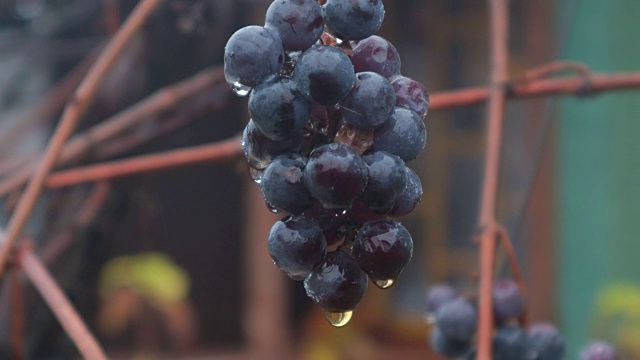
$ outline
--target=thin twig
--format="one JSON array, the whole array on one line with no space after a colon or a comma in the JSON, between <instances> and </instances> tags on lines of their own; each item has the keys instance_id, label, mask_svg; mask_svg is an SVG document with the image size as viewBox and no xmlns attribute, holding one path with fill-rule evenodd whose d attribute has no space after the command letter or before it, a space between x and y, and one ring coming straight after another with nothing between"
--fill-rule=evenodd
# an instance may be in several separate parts
<instances>
[{"instance_id":1,"label":"thin twig","mask_svg":"<svg viewBox=\"0 0 640 360\"><path fill-rule=\"evenodd\" d=\"M512 274L514 279L518 285L525 301L528 302L528 290L513 244L507 230L501 225L497 225L497 238L500 244L507 254ZM528 319L528 312L524 311L520 319L521 325L527 327L529 322Z\"/></svg>"},{"instance_id":2,"label":"thin twig","mask_svg":"<svg viewBox=\"0 0 640 360\"><path fill-rule=\"evenodd\" d=\"M113 161L62 171L49 175L46 181L46 186L52 188L64 187L86 182L109 179L141 173L181 166L221 161L241 154L240 137L236 136L227 140L205 145L196 146L126 159Z\"/></svg>"},{"instance_id":3,"label":"thin twig","mask_svg":"<svg viewBox=\"0 0 640 360\"><path fill-rule=\"evenodd\" d=\"M508 79L508 0L489 0L491 37L491 75L489 89L487 124L486 157L479 220L479 226L483 231L480 238L480 281L479 304L478 343L478 360L491 360L492 346L491 340L493 325L492 292L497 229L495 216L502 138L502 131L506 98L505 85Z\"/></svg>"},{"instance_id":4,"label":"thin twig","mask_svg":"<svg viewBox=\"0 0 640 360\"><path fill-rule=\"evenodd\" d=\"M526 71L518 81L530 82L534 80L542 79L562 72L570 71L574 72L584 78L589 77L591 73L588 67L583 63L568 61L553 61L542 65Z\"/></svg>"},{"instance_id":5,"label":"thin twig","mask_svg":"<svg viewBox=\"0 0 640 360\"><path fill-rule=\"evenodd\" d=\"M59 321L66 332L73 341L84 358L93 360L96 359L107 359L106 355L83 321L59 286L40 260L26 245L17 252L17 260L19 265L38 291L42 296Z\"/></svg>"},{"instance_id":6,"label":"thin twig","mask_svg":"<svg viewBox=\"0 0 640 360\"><path fill-rule=\"evenodd\" d=\"M185 105L185 101L202 92L210 92L218 96L211 100L210 108L222 108L226 103L226 99L232 93L229 87L224 81L223 71L220 67L205 70L184 81L159 90L144 100L92 127L86 131L71 138L62 151L57 163L58 166L65 165L77 160L94 148L145 122L155 120L164 113L179 106ZM27 163L17 172L0 183L0 196L5 196L9 193L20 188L29 179L35 168L35 163Z\"/></svg>"},{"instance_id":7,"label":"thin twig","mask_svg":"<svg viewBox=\"0 0 640 360\"><path fill-rule=\"evenodd\" d=\"M10 252L17 242L22 231L38 199L43 187L44 182L49 172L56 163L66 141L74 130L82 116L91 103L99 85L106 76L109 70L123 51L127 43L140 28L155 9L160 4L162 0L143 0L136 7L130 16L94 64L67 105L41 160L32 176L13 213L9 220L6 232L6 238L0 250L0 279L2 278Z\"/></svg>"}]
</instances>

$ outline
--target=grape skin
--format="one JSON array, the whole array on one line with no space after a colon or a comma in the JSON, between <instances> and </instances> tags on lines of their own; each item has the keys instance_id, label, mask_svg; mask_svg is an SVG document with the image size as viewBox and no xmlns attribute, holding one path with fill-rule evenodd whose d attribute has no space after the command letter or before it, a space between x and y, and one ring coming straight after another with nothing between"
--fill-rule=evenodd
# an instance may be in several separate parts
<instances>
[{"instance_id":1,"label":"grape skin","mask_svg":"<svg viewBox=\"0 0 640 360\"><path fill-rule=\"evenodd\" d=\"M415 159L424 148L426 144L426 130L423 122L416 112L400 107L396 107L392 115L389 120L374 132L374 141L371 151L386 151L398 156L405 161L409 161Z\"/></svg>"},{"instance_id":2,"label":"grape skin","mask_svg":"<svg viewBox=\"0 0 640 360\"><path fill-rule=\"evenodd\" d=\"M405 107L416 112L422 119L427 115L429 104L429 96L424 86L420 83L407 77L399 76L392 79L391 84L394 89L396 96L396 106Z\"/></svg>"},{"instance_id":3,"label":"grape skin","mask_svg":"<svg viewBox=\"0 0 640 360\"><path fill-rule=\"evenodd\" d=\"M277 266L293 279L298 281L302 280L310 274L313 269L319 265L323 258L326 250L326 240L320 227L311 220L300 216L291 216L275 223L271 229L268 238L268 250L271 257Z\"/></svg>"},{"instance_id":4,"label":"grape skin","mask_svg":"<svg viewBox=\"0 0 640 360\"><path fill-rule=\"evenodd\" d=\"M394 111L396 102L395 92L389 81L385 78L378 74L373 72L356 73L356 80L349 94L339 102L341 113L346 121L355 128L372 129L378 127L385 123Z\"/></svg>"},{"instance_id":5,"label":"grape skin","mask_svg":"<svg viewBox=\"0 0 640 360\"><path fill-rule=\"evenodd\" d=\"M282 140L294 134L300 134L309 120L311 113L311 103L304 98L298 90L295 82L290 79L278 76L275 76L256 86L251 93L249 99L249 111L255 124L263 134L273 140Z\"/></svg>"},{"instance_id":6,"label":"grape skin","mask_svg":"<svg viewBox=\"0 0 640 360\"><path fill-rule=\"evenodd\" d=\"M377 35L373 35L359 42L354 46L351 58L355 71L360 72L371 71L379 74L386 78L390 78L401 74L401 60L398 51L392 43Z\"/></svg>"},{"instance_id":7,"label":"grape skin","mask_svg":"<svg viewBox=\"0 0 640 360\"><path fill-rule=\"evenodd\" d=\"M305 279L304 284L307 295L315 302L319 304L325 311L334 312L342 312L355 309L354 308L363 297L368 285L367 275L360 269L354 259L349 255L341 251L335 251L326 255L324 260L319 267L315 270Z\"/></svg>"},{"instance_id":8,"label":"grape skin","mask_svg":"<svg viewBox=\"0 0 640 360\"><path fill-rule=\"evenodd\" d=\"M427 295L427 300L426 304L427 312L431 313L435 313L442 305L458 297L459 295L457 291L454 288L447 284L438 284L433 286L428 290Z\"/></svg>"},{"instance_id":9,"label":"grape skin","mask_svg":"<svg viewBox=\"0 0 640 360\"><path fill-rule=\"evenodd\" d=\"M564 338L553 325L546 323L538 323L531 326L528 331L527 350L528 359L535 360L560 360L563 358L565 350L565 342Z\"/></svg>"},{"instance_id":10,"label":"grape skin","mask_svg":"<svg viewBox=\"0 0 640 360\"><path fill-rule=\"evenodd\" d=\"M403 192L407 185L407 176L406 167L401 158L383 151L379 151L362 157L368 168L368 182L362 195L363 203L373 210L381 210L386 213L392 208L397 197Z\"/></svg>"},{"instance_id":11,"label":"grape skin","mask_svg":"<svg viewBox=\"0 0 640 360\"><path fill-rule=\"evenodd\" d=\"M383 220L379 221L372 221L365 223L357 234L353 246L353 250L352 254L360 266L372 280L396 280L411 259L413 252L413 244L411 236L406 228L396 221L390 220Z\"/></svg>"},{"instance_id":12,"label":"grape skin","mask_svg":"<svg viewBox=\"0 0 640 360\"><path fill-rule=\"evenodd\" d=\"M320 45L315 45L303 52L293 72L293 78L302 94L309 100L324 105L332 105L337 103L341 100L350 92L355 80L355 73L352 65L347 55L335 47Z\"/></svg>"},{"instance_id":13,"label":"grape skin","mask_svg":"<svg viewBox=\"0 0 640 360\"><path fill-rule=\"evenodd\" d=\"M331 143L319 147L312 151L304 171L304 181L312 196L320 202L326 209L348 209L356 198L362 194L367 182L367 168L360 155L347 145Z\"/></svg>"},{"instance_id":14,"label":"grape skin","mask_svg":"<svg viewBox=\"0 0 640 360\"><path fill-rule=\"evenodd\" d=\"M450 338L446 336L442 333L440 329L435 328L431 336L430 342L433 349L439 353L445 356L450 358L454 358L462 356L471 350L471 340L463 341L458 341Z\"/></svg>"},{"instance_id":15,"label":"grape skin","mask_svg":"<svg viewBox=\"0 0 640 360\"><path fill-rule=\"evenodd\" d=\"M580 360L620 360L619 356L614 348L609 344L603 341L596 341L591 343L586 347L583 350L580 355Z\"/></svg>"},{"instance_id":16,"label":"grape skin","mask_svg":"<svg viewBox=\"0 0 640 360\"><path fill-rule=\"evenodd\" d=\"M381 0L327 0L322 9L327 27L333 35L342 40L359 40L364 39L376 33L380 27L383 21L385 12L383 4Z\"/></svg>"},{"instance_id":17,"label":"grape skin","mask_svg":"<svg viewBox=\"0 0 640 360\"><path fill-rule=\"evenodd\" d=\"M459 297L440 306L436 313L436 325L445 336L455 341L462 342L470 341L476 330L478 318L476 309L464 298Z\"/></svg>"},{"instance_id":18,"label":"grape skin","mask_svg":"<svg viewBox=\"0 0 640 360\"><path fill-rule=\"evenodd\" d=\"M276 209L294 214L300 214L315 203L315 201L305 186L302 176L307 159L299 154L288 153L279 156L274 159L265 170L263 176L261 184L261 191L266 202Z\"/></svg>"},{"instance_id":19,"label":"grape skin","mask_svg":"<svg viewBox=\"0 0 640 360\"><path fill-rule=\"evenodd\" d=\"M275 0L269 7L266 13L265 22L265 27L275 30L280 36L285 50L292 51L306 50L318 40L322 34L324 26L324 22L321 7L317 1L313 0Z\"/></svg>"},{"instance_id":20,"label":"grape skin","mask_svg":"<svg viewBox=\"0 0 640 360\"><path fill-rule=\"evenodd\" d=\"M421 181L417 174L411 169L405 166L407 178L407 184L404 190L397 198L393 207L389 212L388 215L394 217L401 217L410 214L417 206L420 203L423 192Z\"/></svg>"},{"instance_id":21,"label":"grape skin","mask_svg":"<svg viewBox=\"0 0 640 360\"><path fill-rule=\"evenodd\" d=\"M507 326L499 328L493 339L493 360L502 360L525 359L527 350L527 334L525 330L517 326Z\"/></svg>"},{"instance_id":22,"label":"grape skin","mask_svg":"<svg viewBox=\"0 0 640 360\"><path fill-rule=\"evenodd\" d=\"M272 30L258 26L247 26L236 31L229 39L225 47L224 60L224 71L226 82L232 85L238 83L245 86L252 87L256 86L268 77L278 73L282 67L285 57L284 49L281 41L278 35Z\"/></svg>"},{"instance_id":23,"label":"grape skin","mask_svg":"<svg viewBox=\"0 0 640 360\"><path fill-rule=\"evenodd\" d=\"M519 317L524 312L524 299L517 284L513 280L507 279L499 279L494 283L492 292L493 300L494 317L498 323L503 323L513 318Z\"/></svg>"}]
</instances>

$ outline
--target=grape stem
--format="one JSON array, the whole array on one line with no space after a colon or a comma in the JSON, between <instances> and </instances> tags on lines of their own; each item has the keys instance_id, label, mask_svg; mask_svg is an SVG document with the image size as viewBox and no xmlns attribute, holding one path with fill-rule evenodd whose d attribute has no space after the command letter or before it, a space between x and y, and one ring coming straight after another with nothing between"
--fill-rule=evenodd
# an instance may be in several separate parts
<instances>
[{"instance_id":1,"label":"grape stem","mask_svg":"<svg viewBox=\"0 0 640 360\"><path fill-rule=\"evenodd\" d=\"M524 311L523 312L519 319L520 324L524 327L528 327L529 323L527 300L528 298L528 291L518 259L509 234L505 227L499 224L497 227L497 239L499 240L499 244L503 247L507 254L512 274L516 282L525 301Z\"/></svg>"},{"instance_id":2,"label":"grape stem","mask_svg":"<svg viewBox=\"0 0 640 360\"><path fill-rule=\"evenodd\" d=\"M479 227L483 230L480 237L480 275L478 339L478 360L491 360L492 348L493 313L492 304L493 270L495 261L496 240L498 236L498 225L495 218L496 202L500 164L500 153L502 142L502 130L504 119L504 110L506 98L506 90L505 85L508 80L508 0L489 0L490 15L491 50L490 59L491 66L488 103L486 153L485 166L479 220Z\"/></svg>"}]
</instances>

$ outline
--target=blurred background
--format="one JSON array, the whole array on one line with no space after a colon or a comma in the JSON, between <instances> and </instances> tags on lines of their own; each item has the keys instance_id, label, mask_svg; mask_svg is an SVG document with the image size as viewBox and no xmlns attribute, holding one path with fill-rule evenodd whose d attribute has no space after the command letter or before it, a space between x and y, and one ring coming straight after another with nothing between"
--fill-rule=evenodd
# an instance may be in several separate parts
<instances>
[{"instance_id":1,"label":"blurred background","mask_svg":"<svg viewBox=\"0 0 640 360\"><path fill-rule=\"evenodd\" d=\"M25 231L96 336L112 358L317 359L439 359L428 347L424 293L432 283L449 282L467 294L476 293L477 249L471 240L475 233L483 166L485 106L479 105L432 112L427 116L428 147L410 166L420 174L425 192L420 206L402 222L413 233L415 256L395 286L384 292L371 285L348 327L331 328L320 310L305 296L302 284L291 281L272 264L266 250L266 236L277 216L267 211L242 159L137 175L116 180L47 191ZM589 339L600 338L614 343L630 359L640 359L640 241L640 142L636 139L640 129L640 93L629 90L580 99L564 98L510 100L505 127L498 216L510 233L527 276L531 319L554 321L567 337L570 360ZM0 181L42 151L64 105L94 57L138 1L131 0L0 0ZM106 80L78 132L105 121L159 89L188 78L207 68L221 66L225 41L238 27L262 23L270 0L167 0L132 42ZM629 71L640 68L640 48L634 45L639 31L640 3L634 0L604 1L593 0L511 1L510 74L516 80L525 70L558 58L583 62L597 72ZM401 54L403 74L421 81L431 93L485 84L488 80L488 20L486 2L473 0L386 0L386 17L379 34L392 42ZM156 114L105 146L91 148L74 165L144 154L226 139L239 133L247 122L246 99L235 97L225 84L192 98L168 113ZM79 355L39 296L25 284L23 304L26 320L24 351L28 359L69 359ZM13 358L10 341L12 335L9 290L0 293L0 358ZM5 225L17 198L16 191L3 198L0 218ZM500 276L510 276L503 260L496 265Z\"/></svg>"}]
</instances>

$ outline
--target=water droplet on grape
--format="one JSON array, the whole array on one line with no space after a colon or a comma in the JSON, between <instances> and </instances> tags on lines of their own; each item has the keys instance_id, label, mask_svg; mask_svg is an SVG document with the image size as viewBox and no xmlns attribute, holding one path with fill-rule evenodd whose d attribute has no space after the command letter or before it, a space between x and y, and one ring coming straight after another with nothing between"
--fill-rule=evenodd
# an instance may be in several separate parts
<instances>
[{"instance_id":1,"label":"water droplet on grape","mask_svg":"<svg viewBox=\"0 0 640 360\"><path fill-rule=\"evenodd\" d=\"M257 170L253 168L249 168L249 172L251 177L255 183L260 184L261 184L264 171L262 170Z\"/></svg>"},{"instance_id":2,"label":"water droplet on grape","mask_svg":"<svg viewBox=\"0 0 640 360\"><path fill-rule=\"evenodd\" d=\"M388 279L384 280L374 280L374 283L378 288L383 289L387 289L391 287L395 282L395 280L393 279Z\"/></svg>"},{"instance_id":3,"label":"water droplet on grape","mask_svg":"<svg viewBox=\"0 0 640 360\"><path fill-rule=\"evenodd\" d=\"M352 309L344 312L333 312L325 311L324 314L327 320L332 326L337 327L341 327L347 324L352 317L353 313Z\"/></svg>"},{"instance_id":4,"label":"water droplet on grape","mask_svg":"<svg viewBox=\"0 0 640 360\"><path fill-rule=\"evenodd\" d=\"M232 85L233 92L237 95L241 97L245 97L246 96L250 93L251 89L252 88L239 82L234 82Z\"/></svg>"},{"instance_id":5,"label":"water droplet on grape","mask_svg":"<svg viewBox=\"0 0 640 360\"><path fill-rule=\"evenodd\" d=\"M344 40L340 38L336 37L335 38L335 43L338 45L342 45L344 42Z\"/></svg>"},{"instance_id":6,"label":"water droplet on grape","mask_svg":"<svg viewBox=\"0 0 640 360\"><path fill-rule=\"evenodd\" d=\"M266 201L266 205L269 211L276 214L282 212L271 204L267 202Z\"/></svg>"}]
</instances>

